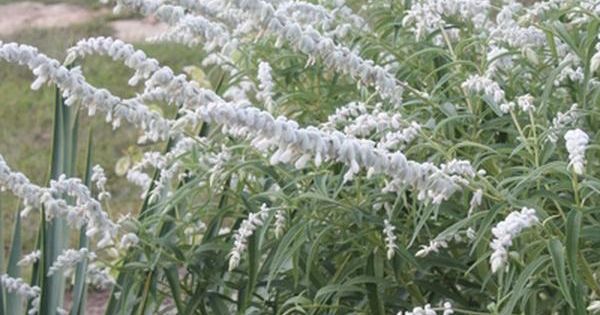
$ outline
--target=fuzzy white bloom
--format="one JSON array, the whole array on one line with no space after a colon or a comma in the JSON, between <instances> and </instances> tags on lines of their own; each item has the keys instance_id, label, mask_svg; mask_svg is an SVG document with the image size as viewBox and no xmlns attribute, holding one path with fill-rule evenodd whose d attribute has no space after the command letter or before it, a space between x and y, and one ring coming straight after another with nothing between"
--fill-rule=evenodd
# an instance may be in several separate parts
<instances>
[{"instance_id":1,"label":"fuzzy white bloom","mask_svg":"<svg viewBox=\"0 0 600 315\"><path fill-rule=\"evenodd\" d=\"M495 74L499 70L503 70L510 69L513 65L513 59L508 50L505 48L493 45L488 49L487 55L488 65L486 71L486 75L491 76Z\"/></svg>"},{"instance_id":2,"label":"fuzzy white bloom","mask_svg":"<svg viewBox=\"0 0 600 315\"><path fill-rule=\"evenodd\" d=\"M383 231L387 250L386 255L388 260L392 259L398 246L396 243L397 237L394 232L396 229L396 227L390 223L388 219L384 219L384 227Z\"/></svg>"},{"instance_id":3,"label":"fuzzy white bloom","mask_svg":"<svg viewBox=\"0 0 600 315\"><path fill-rule=\"evenodd\" d=\"M241 259L241 255L246 251L248 244L248 238L252 236L256 230L264 224L269 214L270 209L268 208L266 204L263 204L258 212L249 214L247 219L243 220L239 229L235 232L234 239L234 245L229 254L229 271L233 271L238 266Z\"/></svg>"},{"instance_id":4,"label":"fuzzy white bloom","mask_svg":"<svg viewBox=\"0 0 600 315\"><path fill-rule=\"evenodd\" d=\"M110 198L111 194L106 190L106 186L107 178L105 174L104 169L99 165L93 166L91 180L96 183L96 186L100 192L98 196L99 200L101 201Z\"/></svg>"},{"instance_id":5,"label":"fuzzy white bloom","mask_svg":"<svg viewBox=\"0 0 600 315\"><path fill-rule=\"evenodd\" d=\"M373 142L355 139L336 132L328 133L313 127L300 128L297 122L280 117L276 120L269 114L250 106L242 107L224 101L212 91L203 89L187 81L183 75L175 76L170 68L164 67L153 73L145 85L147 90L162 89L169 93L156 93L168 98L167 100L178 104L185 103L182 117L175 121L166 120L136 100L123 101L106 91L101 92L102 100L83 103L88 107L94 104L99 108L108 111L110 117L124 118L144 129L146 138L153 140L184 133L182 129L173 127L201 121L223 125L233 128L243 129L246 134L253 136L253 144L257 145L262 142L278 144L279 148L271 158L272 163L290 162L304 156L313 156L317 167L325 160L336 160L350 166L350 171L353 175L360 171L361 166L367 169L373 168L376 173L390 174L392 178L385 191L404 190L407 185L419 192L419 200L433 200L434 204L445 200L460 188L461 178L444 174L435 165L410 161L400 152L388 153L377 150ZM80 73L59 66L57 61L48 58L30 47L13 44L0 45L0 57L12 62L28 64L43 81L52 80L69 96L80 95L87 100L90 92L95 95L96 89L88 84ZM99 44L99 54L111 54Z\"/></svg>"},{"instance_id":6,"label":"fuzzy white bloom","mask_svg":"<svg viewBox=\"0 0 600 315\"><path fill-rule=\"evenodd\" d=\"M530 94L526 94L517 98L517 103L519 107L522 111L527 112L535 110L535 107L533 103L534 99Z\"/></svg>"},{"instance_id":7,"label":"fuzzy white bloom","mask_svg":"<svg viewBox=\"0 0 600 315\"><path fill-rule=\"evenodd\" d=\"M266 109L270 112L273 112L274 108L273 93L274 84L271 73L272 69L268 62L261 61L259 65L258 72L258 76L257 76L259 83L258 87L259 91L256 96L258 100L265 102Z\"/></svg>"},{"instance_id":8,"label":"fuzzy white bloom","mask_svg":"<svg viewBox=\"0 0 600 315\"><path fill-rule=\"evenodd\" d=\"M594 72L598 70L600 66L600 43L597 43L595 47L596 51L594 55L592 56L591 61L590 71Z\"/></svg>"},{"instance_id":9,"label":"fuzzy white bloom","mask_svg":"<svg viewBox=\"0 0 600 315\"><path fill-rule=\"evenodd\" d=\"M422 0L420 1L414 1L411 7L407 12L402 22L405 27L411 26L411 30L415 35L418 40L446 26L445 17L458 17L464 20L472 23L477 27L483 26L486 21L490 3L488 0Z\"/></svg>"},{"instance_id":10,"label":"fuzzy white bloom","mask_svg":"<svg viewBox=\"0 0 600 315\"><path fill-rule=\"evenodd\" d=\"M60 88L65 98L65 104L70 105L79 102L88 108L88 114L93 115L98 111L105 112L107 122L111 122L116 129L123 119L145 130L144 137L153 140L165 140L169 137L171 130L168 120L163 119L159 114L151 110L136 99L123 100L113 95L105 89L98 89L86 82L79 67L68 69L60 64L57 60L52 59L38 52L36 48L30 46L13 43L0 44L0 58L9 62L27 66L37 78L32 85L32 89L39 89L45 82L52 81ZM86 46L91 49L100 50L120 60L126 60L133 55L126 46L112 43L120 48L111 49L113 45L107 47L101 44Z\"/></svg>"},{"instance_id":11,"label":"fuzzy white bloom","mask_svg":"<svg viewBox=\"0 0 600 315\"><path fill-rule=\"evenodd\" d=\"M17 264L19 266L27 266L32 265L40 259L41 255L41 251L40 250L36 250L24 256Z\"/></svg>"},{"instance_id":12,"label":"fuzzy white bloom","mask_svg":"<svg viewBox=\"0 0 600 315\"><path fill-rule=\"evenodd\" d=\"M497 224L492 230L494 238L490 244L490 246L493 251L490 258L491 269L492 273L496 272L506 264L508 259L508 249L512 244L512 240L525 229L539 222L534 209L524 207L521 211L513 211L502 221Z\"/></svg>"},{"instance_id":13,"label":"fuzzy white bloom","mask_svg":"<svg viewBox=\"0 0 600 315\"><path fill-rule=\"evenodd\" d=\"M470 206L468 212L468 216L470 217L475 209L481 205L482 201L483 194L483 190L481 189L477 189L473 195L470 201Z\"/></svg>"},{"instance_id":14,"label":"fuzzy white bloom","mask_svg":"<svg viewBox=\"0 0 600 315\"><path fill-rule=\"evenodd\" d=\"M488 77L484 76L476 75L471 75L462 83L462 87L468 91L472 93L483 93L486 98L493 103L499 105L505 103L505 93L499 85L499 84Z\"/></svg>"},{"instance_id":15,"label":"fuzzy white bloom","mask_svg":"<svg viewBox=\"0 0 600 315\"><path fill-rule=\"evenodd\" d=\"M415 253L416 258L417 257L424 257L428 255L433 252L438 253L440 249L447 248L448 244L447 240L441 239L439 240L431 240L429 244L430 245L424 246L426 245L422 245L420 250Z\"/></svg>"},{"instance_id":16,"label":"fuzzy white bloom","mask_svg":"<svg viewBox=\"0 0 600 315\"><path fill-rule=\"evenodd\" d=\"M283 234L285 229L286 223L286 218L284 210L277 210L275 214L275 224L274 222L275 230L275 236L278 240Z\"/></svg>"},{"instance_id":17,"label":"fuzzy white bloom","mask_svg":"<svg viewBox=\"0 0 600 315\"><path fill-rule=\"evenodd\" d=\"M586 310L592 314L596 314L596 313L600 312L600 300L595 300L593 301L592 301L586 309Z\"/></svg>"},{"instance_id":18,"label":"fuzzy white bloom","mask_svg":"<svg viewBox=\"0 0 600 315\"><path fill-rule=\"evenodd\" d=\"M589 137L585 132L580 129L574 129L566 132L564 136L566 143L566 148L569 154L569 167L571 167L575 173L582 176L584 171L586 162L585 157L585 153L589 141Z\"/></svg>"},{"instance_id":19,"label":"fuzzy white bloom","mask_svg":"<svg viewBox=\"0 0 600 315\"><path fill-rule=\"evenodd\" d=\"M45 219L49 221L57 217L65 217L68 224L78 229L86 224L86 234L90 237L102 233L102 238L97 245L101 247L111 243L118 227L110 220L107 213L103 211L99 202L91 197L89 189L79 179L67 178L62 174L58 179L50 181L50 187L43 188L33 184L23 173L13 172L0 154L0 190L8 189L16 196L22 199L26 208L21 215L25 216L33 209L40 209L43 205L46 215ZM74 198L74 206L68 203L62 196L68 196Z\"/></svg>"},{"instance_id":20,"label":"fuzzy white bloom","mask_svg":"<svg viewBox=\"0 0 600 315\"><path fill-rule=\"evenodd\" d=\"M120 247L126 249L136 246L139 242L139 239L135 233L128 233L122 236L120 243Z\"/></svg>"},{"instance_id":21,"label":"fuzzy white bloom","mask_svg":"<svg viewBox=\"0 0 600 315\"><path fill-rule=\"evenodd\" d=\"M86 275L86 282L92 285L97 288L101 289L105 289L110 287L116 283L114 279L110 274L107 268L103 268L96 264L97 263L93 263L89 265Z\"/></svg>"},{"instance_id":22,"label":"fuzzy white bloom","mask_svg":"<svg viewBox=\"0 0 600 315\"><path fill-rule=\"evenodd\" d=\"M514 102L507 102L502 104L501 104L499 108L503 113L507 114L514 110L516 105L515 104Z\"/></svg>"},{"instance_id":23,"label":"fuzzy white bloom","mask_svg":"<svg viewBox=\"0 0 600 315\"><path fill-rule=\"evenodd\" d=\"M13 278L3 273L0 277L0 285L5 288L8 293L13 293L28 299L32 299L31 304L31 309L28 310L28 315L34 315L38 313L40 304L40 299L41 289L37 286L31 286L24 281L23 279L19 278Z\"/></svg>"},{"instance_id":24,"label":"fuzzy white bloom","mask_svg":"<svg viewBox=\"0 0 600 315\"><path fill-rule=\"evenodd\" d=\"M522 8L521 4L511 1L508 5L504 5L496 16L496 24L490 27L489 34L492 43L505 43L512 47L524 49L535 47L539 47L545 45L546 41L545 33L541 30L533 26L523 26L514 19L514 15Z\"/></svg>"},{"instance_id":25,"label":"fuzzy white bloom","mask_svg":"<svg viewBox=\"0 0 600 315\"><path fill-rule=\"evenodd\" d=\"M548 131L548 141L555 143L558 141L561 131L571 125L575 124L579 118L578 104L573 104L569 110L564 113L560 112L557 113L556 117L554 117L552 121L552 125Z\"/></svg>"},{"instance_id":26,"label":"fuzzy white bloom","mask_svg":"<svg viewBox=\"0 0 600 315\"><path fill-rule=\"evenodd\" d=\"M396 314L398 315L437 315L437 313L435 309L431 307L431 304L427 304L423 307L416 307L411 311L403 312L401 311ZM442 315L449 315L454 314L454 312L452 306L450 302L444 302L442 306L441 305Z\"/></svg>"},{"instance_id":27,"label":"fuzzy white bloom","mask_svg":"<svg viewBox=\"0 0 600 315\"><path fill-rule=\"evenodd\" d=\"M337 129L338 125L344 125L352 122L355 118L368 113L368 111L364 103L358 102L351 102L343 106L336 108L335 113L328 116L328 121L322 125L326 129L333 130Z\"/></svg>"},{"instance_id":28,"label":"fuzzy white bloom","mask_svg":"<svg viewBox=\"0 0 600 315\"><path fill-rule=\"evenodd\" d=\"M85 260L94 260L96 257L95 253L91 252L86 248L82 248L78 250L70 249L64 250L56 259L53 263L48 272L48 276L52 275L58 271L63 270L65 274L72 268L77 264Z\"/></svg>"}]
</instances>

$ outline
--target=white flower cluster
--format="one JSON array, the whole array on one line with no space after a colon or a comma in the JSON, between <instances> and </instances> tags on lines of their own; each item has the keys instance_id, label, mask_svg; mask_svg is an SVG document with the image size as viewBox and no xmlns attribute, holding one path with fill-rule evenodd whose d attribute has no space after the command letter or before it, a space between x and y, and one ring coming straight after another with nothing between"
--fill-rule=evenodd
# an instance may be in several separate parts
<instances>
[{"instance_id":1,"label":"white flower cluster","mask_svg":"<svg viewBox=\"0 0 600 315\"><path fill-rule=\"evenodd\" d=\"M386 251L387 249L386 255L388 260L392 259L398 246L396 243L397 237L394 232L396 229L396 227L390 223L388 219L384 219L384 227L383 231L386 245Z\"/></svg>"},{"instance_id":2,"label":"white flower cluster","mask_svg":"<svg viewBox=\"0 0 600 315\"><path fill-rule=\"evenodd\" d=\"M586 162L585 157L585 153L589 141L589 137L585 132L580 129L574 129L566 132L564 136L566 143L566 148L569 154L569 167L571 167L575 173L579 175L583 175L585 167Z\"/></svg>"},{"instance_id":3,"label":"white flower cluster","mask_svg":"<svg viewBox=\"0 0 600 315\"><path fill-rule=\"evenodd\" d=\"M281 210L281 209L276 211L275 216L275 220L274 227L275 237L278 239L282 236L285 230L286 222L285 210Z\"/></svg>"},{"instance_id":4,"label":"white flower cluster","mask_svg":"<svg viewBox=\"0 0 600 315\"><path fill-rule=\"evenodd\" d=\"M590 70L590 71L594 72L598 70L600 67L600 42L598 42L595 47L596 52L594 54L591 59ZM598 37L600 40L600 35Z\"/></svg>"},{"instance_id":5,"label":"white flower cluster","mask_svg":"<svg viewBox=\"0 0 600 315\"><path fill-rule=\"evenodd\" d=\"M400 106L405 83L397 81L394 77L383 68L377 65L371 60L365 60L355 52L345 47L335 43L332 39L323 35L310 26L304 26L298 23L288 16L285 12L277 11L272 4L261 0L240 1L236 0L229 3L247 14L249 19L253 20L260 25L263 31L276 35L279 43L289 41L295 49L307 55L313 60L317 58L322 58L327 66L338 71L359 79L361 83L374 86L383 98L389 99L396 106ZM159 6L158 2L154 0L118 0L116 6L129 8L144 14L151 14L157 11L168 12L164 13L156 12L158 18L171 22L178 20L199 18L193 15L182 13L185 11L183 7L168 5ZM161 17L168 14L168 17Z\"/></svg>"},{"instance_id":6,"label":"white flower cluster","mask_svg":"<svg viewBox=\"0 0 600 315\"><path fill-rule=\"evenodd\" d=\"M135 246L139 243L139 239L135 233L128 233L122 236L120 243L120 247L124 249L128 249Z\"/></svg>"},{"instance_id":7,"label":"white flower cluster","mask_svg":"<svg viewBox=\"0 0 600 315\"><path fill-rule=\"evenodd\" d=\"M473 195L471 201L470 199L468 214L469 218L478 206L479 207L482 203L483 191L482 189L477 189Z\"/></svg>"},{"instance_id":8,"label":"white flower cluster","mask_svg":"<svg viewBox=\"0 0 600 315\"><path fill-rule=\"evenodd\" d=\"M258 87L259 91L256 96L258 100L263 101L267 110L272 113L274 109L273 92L274 84L271 73L272 69L269 63L263 61L259 63L258 72L258 76L257 76L259 83Z\"/></svg>"},{"instance_id":9,"label":"white flower cluster","mask_svg":"<svg viewBox=\"0 0 600 315\"><path fill-rule=\"evenodd\" d=\"M345 125L352 122L355 118L368 113L368 111L364 103L358 102L351 102L341 107L337 107L334 114L328 116L328 121L323 124L322 125L325 130L333 130L337 129L338 125Z\"/></svg>"},{"instance_id":10,"label":"white flower cluster","mask_svg":"<svg viewBox=\"0 0 600 315\"><path fill-rule=\"evenodd\" d=\"M512 240L525 229L538 223L539 220L534 209L524 207L521 211L513 211L502 221L497 224L492 230L494 238L490 244L490 246L493 251L490 258L491 270L494 273L501 269L507 263L508 257L508 249L512 244Z\"/></svg>"},{"instance_id":11,"label":"white flower cluster","mask_svg":"<svg viewBox=\"0 0 600 315\"><path fill-rule=\"evenodd\" d=\"M98 196L98 198L100 201L104 200L109 199L111 195L106 189L107 178L105 174L104 169L99 165L97 165L93 167L92 172L91 181L96 183L96 186L100 192Z\"/></svg>"},{"instance_id":12,"label":"white flower cluster","mask_svg":"<svg viewBox=\"0 0 600 315\"><path fill-rule=\"evenodd\" d=\"M144 137L151 140L165 140L170 136L171 125L157 113L150 110L144 105L135 99L123 100L113 95L108 90L96 88L87 83L79 68L68 69L60 64L57 60L52 59L38 52L36 48L30 46L13 43L0 45L0 58L12 63L28 66L37 78L32 85L32 89L39 89L44 82L52 81L61 89L67 106L79 102L87 107L90 115L94 115L98 109L105 113L107 122L112 122L114 128L120 126L121 120L125 120L139 127L145 131ZM104 50L127 61L130 51L126 44L120 45L115 41L113 44L120 47L107 47L98 43L88 46L89 49ZM138 62L138 64L146 64Z\"/></svg>"},{"instance_id":13,"label":"white flower cluster","mask_svg":"<svg viewBox=\"0 0 600 315\"><path fill-rule=\"evenodd\" d=\"M570 125L575 124L579 118L580 114L579 113L578 106L575 102L569 110L564 113L560 112L557 113L556 117L554 117L552 121L552 125L549 129L547 138L549 142L556 143L558 140L561 132Z\"/></svg>"},{"instance_id":14,"label":"white flower cluster","mask_svg":"<svg viewBox=\"0 0 600 315\"><path fill-rule=\"evenodd\" d=\"M132 45L127 44L120 40L114 40L109 37L99 37L80 40L74 47L68 49L65 64L71 64L75 59L83 57L96 51L101 47L115 60L123 60L126 65L131 68L136 70L135 74L129 79L128 84L133 86L138 84L141 79L147 79L149 75L158 69L158 61L147 57L143 51L135 51Z\"/></svg>"},{"instance_id":15,"label":"white flower cluster","mask_svg":"<svg viewBox=\"0 0 600 315\"><path fill-rule=\"evenodd\" d=\"M492 45L488 50L486 59L488 63L486 70L486 76L490 77L496 74L500 70L507 70L513 68L513 59L508 49Z\"/></svg>"},{"instance_id":16,"label":"white flower cluster","mask_svg":"<svg viewBox=\"0 0 600 315\"><path fill-rule=\"evenodd\" d=\"M498 83L486 76L476 75L470 75L465 82L462 83L462 87L468 91L472 93L483 93L486 98L492 103L497 105L501 105L505 100L505 94L504 90L500 87Z\"/></svg>"},{"instance_id":17,"label":"white flower cluster","mask_svg":"<svg viewBox=\"0 0 600 315\"><path fill-rule=\"evenodd\" d=\"M117 227L109 218L107 213L103 211L99 202L91 197L90 191L79 179L67 178L62 174L57 180L51 180L49 188L42 188L31 183L27 177L21 173L13 172L0 154L0 190L8 189L16 196L23 199L26 209L21 213L24 217L33 209L39 209L44 206L47 221L51 220L55 217L65 217L70 225L77 228L87 224L86 234L91 237L99 233L103 235L98 244L99 248L112 244L112 239L116 233ZM70 205L63 198L64 194L74 198L74 205Z\"/></svg>"},{"instance_id":18,"label":"white flower cluster","mask_svg":"<svg viewBox=\"0 0 600 315\"><path fill-rule=\"evenodd\" d=\"M36 286L31 286L26 283L23 279L19 278L13 278L3 273L0 277L0 282L1 286L5 288L8 293L14 293L28 299L32 299L31 304L31 309L28 310L28 315L34 315L38 313L40 304L40 299L41 289Z\"/></svg>"},{"instance_id":19,"label":"white flower cluster","mask_svg":"<svg viewBox=\"0 0 600 315\"><path fill-rule=\"evenodd\" d=\"M86 260L90 261L96 259L96 254L90 251L86 248L82 248L78 250L70 249L64 250L56 259L53 263L48 272L48 276L50 276L57 272L62 270L66 274L77 264L82 261Z\"/></svg>"},{"instance_id":20,"label":"white flower cluster","mask_svg":"<svg viewBox=\"0 0 600 315\"><path fill-rule=\"evenodd\" d=\"M321 29L326 37L334 37L343 38L350 33L352 29L358 30L359 29L368 30L368 26L360 16L354 14L351 9L342 2L336 3L336 7L331 11L321 5L300 1L284 1L277 6L276 15L284 14L304 26L309 25Z\"/></svg>"},{"instance_id":21,"label":"white flower cluster","mask_svg":"<svg viewBox=\"0 0 600 315\"><path fill-rule=\"evenodd\" d=\"M469 240L474 240L475 236L475 232L472 227L467 229L463 231L459 231L454 234L443 237L438 236L434 239L430 241L428 245L421 245L421 249L415 253L415 257L424 257L432 253L438 253L440 250L448 247L448 242L453 240L457 242L461 242L464 240L463 235Z\"/></svg>"},{"instance_id":22,"label":"white flower cluster","mask_svg":"<svg viewBox=\"0 0 600 315\"><path fill-rule=\"evenodd\" d=\"M234 238L234 245L229 255L229 271L233 271L238 266L241 259L241 255L246 251L248 244L248 238L252 236L257 228L263 225L268 217L270 210L265 203L263 204L258 212L249 214L247 219L243 220L239 228L235 233Z\"/></svg>"},{"instance_id":23,"label":"white flower cluster","mask_svg":"<svg viewBox=\"0 0 600 315\"><path fill-rule=\"evenodd\" d=\"M393 185L399 189L407 184L419 191L422 200L431 199L438 203L446 199L460 188L457 183L458 177L449 176L430 163L419 164L413 161L407 161L405 156L400 152L389 154L375 148L375 144L371 141L355 139L338 132L325 132L314 127L300 128L297 122L281 117L275 119L268 113L251 106L239 106L224 101L211 91L199 88L175 77L170 69L164 68L154 73L146 85L150 88L158 87L176 91L189 91L178 95L187 99L182 117L174 125L179 125L181 121L192 124L202 121L226 126L230 129L238 129L252 136L252 144L259 149L265 149L275 145L279 148L271 157L271 163L287 163L296 160L296 164L301 166L314 157L315 164L319 166L325 160L334 160L350 165L350 172L357 173L361 166L379 173L384 173L394 177Z\"/></svg>"},{"instance_id":24,"label":"white flower cluster","mask_svg":"<svg viewBox=\"0 0 600 315\"><path fill-rule=\"evenodd\" d=\"M89 265L86 275L86 282L92 285L97 288L101 289L105 289L110 287L116 283L114 279L110 274L107 267L103 268L96 264L97 263L93 263Z\"/></svg>"},{"instance_id":25,"label":"white flower cluster","mask_svg":"<svg viewBox=\"0 0 600 315\"><path fill-rule=\"evenodd\" d=\"M562 59L559 68L561 69L559 73L556 77L554 81L554 85L558 87L566 80L568 79L574 82L582 82L584 79L584 71L583 67L582 62L578 55L570 51L568 51ZM567 44L563 44L562 47L566 50L570 50Z\"/></svg>"},{"instance_id":26,"label":"white flower cluster","mask_svg":"<svg viewBox=\"0 0 600 315\"><path fill-rule=\"evenodd\" d=\"M437 315L437 312L432 308L430 304L427 304L423 307L416 307L411 311L403 312L401 311L396 314L398 315ZM449 315L454 314L454 311L450 302L444 302L442 312L443 310L442 315Z\"/></svg>"},{"instance_id":27,"label":"white flower cluster","mask_svg":"<svg viewBox=\"0 0 600 315\"><path fill-rule=\"evenodd\" d=\"M535 107L533 103L534 99L530 94L526 94L517 98L517 103L520 109L524 112L534 111Z\"/></svg>"},{"instance_id":28,"label":"white flower cluster","mask_svg":"<svg viewBox=\"0 0 600 315\"><path fill-rule=\"evenodd\" d=\"M403 19L402 23L404 27L410 26L417 39L421 39L426 36L445 27L446 23L443 17L458 17L465 21L471 22L476 27L482 27L488 18L490 3L488 0L423 0L419 1L414 1Z\"/></svg>"},{"instance_id":29,"label":"white flower cluster","mask_svg":"<svg viewBox=\"0 0 600 315\"><path fill-rule=\"evenodd\" d=\"M496 24L490 26L488 31L492 43L496 44L501 42L507 44L511 47L522 49L536 47L540 47L546 44L546 36L543 31L533 26L522 27L514 18L514 15L523 7L522 4L513 1L509 1L509 4L503 6L496 17Z\"/></svg>"},{"instance_id":30,"label":"white flower cluster","mask_svg":"<svg viewBox=\"0 0 600 315\"><path fill-rule=\"evenodd\" d=\"M40 259L41 255L41 251L40 250L36 250L24 256L17 264L19 266L27 266L32 265Z\"/></svg>"}]
</instances>

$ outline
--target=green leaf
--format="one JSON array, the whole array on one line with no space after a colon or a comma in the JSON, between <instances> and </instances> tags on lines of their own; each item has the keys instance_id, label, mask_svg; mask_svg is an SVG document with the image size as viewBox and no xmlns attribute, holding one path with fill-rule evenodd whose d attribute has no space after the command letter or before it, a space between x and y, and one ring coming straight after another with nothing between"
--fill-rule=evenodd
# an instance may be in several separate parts
<instances>
[{"instance_id":1,"label":"green leaf","mask_svg":"<svg viewBox=\"0 0 600 315\"><path fill-rule=\"evenodd\" d=\"M570 271L574 279L579 279L579 275L577 269L578 246L581 224L582 216L580 211L574 209L569 213L567 217L566 234L566 245L567 263Z\"/></svg>"},{"instance_id":2,"label":"green leaf","mask_svg":"<svg viewBox=\"0 0 600 315\"><path fill-rule=\"evenodd\" d=\"M371 312L371 314L377 315L381 315L385 314L383 301L380 296L378 287L376 283L366 283L367 295ZM381 257L377 256L372 252L367 259L366 269L365 275L373 277L378 277L383 275L376 275L381 273L381 269L376 267L376 265L382 265ZM378 269L380 272L376 272L376 269Z\"/></svg>"},{"instance_id":3,"label":"green leaf","mask_svg":"<svg viewBox=\"0 0 600 315\"><path fill-rule=\"evenodd\" d=\"M520 299L526 296L526 287L528 283L532 280L533 276L538 270L542 266L550 259L547 255L539 257L534 261L528 264L518 277L511 291L511 295L506 305L502 310L501 315L509 315L513 314L513 310L517 303Z\"/></svg>"},{"instance_id":4,"label":"green leaf","mask_svg":"<svg viewBox=\"0 0 600 315\"><path fill-rule=\"evenodd\" d=\"M561 242L557 239L552 239L548 241L548 248L551 255L552 260L554 269L561 292L571 308L574 308L573 300L570 294L569 287L567 280L565 268L565 259L564 261L565 254L564 249Z\"/></svg>"}]
</instances>

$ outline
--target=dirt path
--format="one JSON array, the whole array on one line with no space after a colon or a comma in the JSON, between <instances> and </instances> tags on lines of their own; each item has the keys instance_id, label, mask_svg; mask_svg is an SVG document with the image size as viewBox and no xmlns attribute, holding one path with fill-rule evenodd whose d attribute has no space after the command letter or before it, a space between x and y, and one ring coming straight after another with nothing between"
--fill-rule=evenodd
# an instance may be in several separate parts
<instances>
[{"instance_id":1,"label":"dirt path","mask_svg":"<svg viewBox=\"0 0 600 315\"><path fill-rule=\"evenodd\" d=\"M93 10L77 5L63 3L51 4L45 4L36 2L24 1L10 4L0 5L0 39L9 35L16 34L24 30L31 29L68 27L73 25L86 23L96 18L102 17L111 14L110 8L105 8L98 10ZM114 37L130 42L139 42L150 36L157 35L166 30L166 25L149 18L140 20L129 19L110 22L110 26L114 29Z\"/></svg>"}]
</instances>

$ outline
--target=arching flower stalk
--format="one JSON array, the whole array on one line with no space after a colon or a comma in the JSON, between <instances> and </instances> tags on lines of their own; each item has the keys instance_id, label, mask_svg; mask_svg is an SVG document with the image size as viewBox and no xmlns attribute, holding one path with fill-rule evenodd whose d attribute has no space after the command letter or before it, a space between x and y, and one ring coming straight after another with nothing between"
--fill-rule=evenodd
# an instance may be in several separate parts
<instances>
[{"instance_id":1,"label":"arching flower stalk","mask_svg":"<svg viewBox=\"0 0 600 315\"><path fill-rule=\"evenodd\" d=\"M395 250L398 249L398 245L396 243L397 237L395 234L396 227L390 223L388 219L384 219L384 227L383 231L386 245L386 256L388 260L392 259L395 253Z\"/></svg>"},{"instance_id":2,"label":"arching flower stalk","mask_svg":"<svg viewBox=\"0 0 600 315\"><path fill-rule=\"evenodd\" d=\"M501 269L507 263L508 257L508 249L512 244L512 240L525 229L537 224L539 220L536 215L536 210L524 207L521 211L513 211L502 221L497 224L492 230L494 238L490 244L490 246L493 251L490 258L491 270L494 273Z\"/></svg>"},{"instance_id":3,"label":"arching flower stalk","mask_svg":"<svg viewBox=\"0 0 600 315\"><path fill-rule=\"evenodd\" d=\"M91 261L96 258L96 254L90 251L86 248L82 248L78 250L73 249L69 249L65 250L58 256L49 269L47 276L51 276L58 271L62 271L66 274L71 271L72 268L80 262L86 260Z\"/></svg>"},{"instance_id":4,"label":"arching flower stalk","mask_svg":"<svg viewBox=\"0 0 600 315\"><path fill-rule=\"evenodd\" d=\"M96 187L97 187L100 193L98 195L98 199L101 201L105 200L110 198L111 194L106 190L106 186L107 178L105 174L104 169L99 165L95 165L92 170L92 174L91 178L92 182L96 183Z\"/></svg>"},{"instance_id":5,"label":"arching flower stalk","mask_svg":"<svg viewBox=\"0 0 600 315\"><path fill-rule=\"evenodd\" d=\"M266 219L268 218L270 210L265 203L263 204L258 212L249 214L247 219L242 222L239 229L234 233L234 245L229 254L229 271L233 271L240 264L241 256L246 250L248 245L248 238L251 237L258 228L264 225Z\"/></svg>"},{"instance_id":6,"label":"arching flower stalk","mask_svg":"<svg viewBox=\"0 0 600 315\"><path fill-rule=\"evenodd\" d=\"M35 250L30 253L24 256L17 264L19 266L23 267L32 265L40 259L41 255L41 251L39 250Z\"/></svg>"},{"instance_id":7,"label":"arching flower stalk","mask_svg":"<svg viewBox=\"0 0 600 315\"><path fill-rule=\"evenodd\" d=\"M68 223L75 228L79 228L86 224L86 234L91 237L101 232L102 237L98 244L100 248L111 244L117 230L117 225L110 220L107 213L103 211L99 202L91 197L91 193L86 186L82 184L80 179L66 178L63 174L56 180L51 180L49 188L43 188L31 183L29 179L21 173L13 172L0 154L0 190L9 190L24 201L25 209L21 215L25 216L33 209L45 208L46 220L51 220L56 217L65 217ZM66 195L74 198L74 205L70 205L61 197Z\"/></svg>"}]
</instances>

